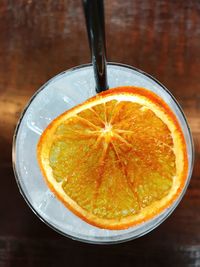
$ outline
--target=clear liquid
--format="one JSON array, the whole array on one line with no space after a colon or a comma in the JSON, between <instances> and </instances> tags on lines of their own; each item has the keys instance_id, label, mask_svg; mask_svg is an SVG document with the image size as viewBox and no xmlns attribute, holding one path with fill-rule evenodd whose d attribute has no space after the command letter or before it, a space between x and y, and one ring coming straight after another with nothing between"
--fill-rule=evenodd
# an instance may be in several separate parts
<instances>
[{"instance_id":1,"label":"clear liquid","mask_svg":"<svg viewBox=\"0 0 200 267\"><path fill-rule=\"evenodd\" d=\"M43 131L52 120L65 111L82 102L96 94L93 70L91 66L84 67L68 71L58 75L45 84L29 105L24 115L19 127L16 140L16 149L14 157L16 170L21 189L26 197L30 205L38 215L56 229L67 235L90 242L116 242L139 236L149 231L157 226L170 212L175 207L179 200L171 207L155 218L150 221L128 229L115 231L101 229L88 224L69 211L61 202L57 200L53 194L48 188L41 173L37 162L36 153L36 147L40 136ZM182 127L186 140L190 165L192 165L192 145L190 136L186 122L179 108L169 94L155 81L149 77L135 70L123 66L113 65L108 65L108 82L110 88L128 85L143 87L152 91L163 98L165 102L169 105L176 115Z\"/></svg>"}]
</instances>

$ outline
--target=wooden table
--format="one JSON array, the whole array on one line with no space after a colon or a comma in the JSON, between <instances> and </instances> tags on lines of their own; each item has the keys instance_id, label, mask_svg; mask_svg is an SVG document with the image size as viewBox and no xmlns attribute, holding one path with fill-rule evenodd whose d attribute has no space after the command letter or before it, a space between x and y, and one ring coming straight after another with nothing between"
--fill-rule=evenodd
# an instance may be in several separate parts
<instances>
[{"instance_id":1,"label":"wooden table","mask_svg":"<svg viewBox=\"0 0 200 267\"><path fill-rule=\"evenodd\" d=\"M183 1L173 0L125 0L105 0L106 18L107 52L109 61L122 62L140 68L156 77L168 87L181 104L186 114L193 134L196 150L196 160L192 179L184 199L173 214L158 228L146 236L130 242L118 245L106 246L89 245L73 241L61 236L42 223L31 211L19 193L12 170L11 155L11 149L13 132L21 111L30 97L43 83L56 74L71 67L90 61L89 52L81 2L76 0L43 0L39 1L31 0L19 0L15 1L1 0L0 5L0 171L1 175L0 208L0 266L62 266L103 266L107 263L111 266L119 265L124 266L200 266L200 73L200 2L196 0Z\"/></svg>"}]
</instances>

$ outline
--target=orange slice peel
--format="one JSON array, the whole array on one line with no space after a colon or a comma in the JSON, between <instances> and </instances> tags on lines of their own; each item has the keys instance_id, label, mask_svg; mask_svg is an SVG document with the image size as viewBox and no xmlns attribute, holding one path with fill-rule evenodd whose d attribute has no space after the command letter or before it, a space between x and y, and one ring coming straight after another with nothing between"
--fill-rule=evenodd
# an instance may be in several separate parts
<instances>
[{"instance_id":1,"label":"orange slice peel","mask_svg":"<svg viewBox=\"0 0 200 267\"><path fill-rule=\"evenodd\" d=\"M108 90L67 111L52 121L42 134L37 147L37 157L43 175L49 187L68 209L88 223L101 228L119 230L134 226L151 219L158 215L172 204L182 192L188 172L188 165L187 150L183 133L176 116L162 99L147 89L137 87L127 86Z\"/></svg>"}]
</instances>

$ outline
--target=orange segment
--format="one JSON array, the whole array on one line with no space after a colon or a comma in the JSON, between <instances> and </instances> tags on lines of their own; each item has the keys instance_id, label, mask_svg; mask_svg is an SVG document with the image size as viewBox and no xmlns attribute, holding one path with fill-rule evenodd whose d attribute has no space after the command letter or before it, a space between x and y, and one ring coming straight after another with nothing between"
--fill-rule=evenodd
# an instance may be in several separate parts
<instances>
[{"instance_id":1,"label":"orange segment","mask_svg":"<svg viewBox=\"0 0 200 267\"><path fill-rule=\"evenodd\" d=\"M183 187L187 174L188 163L186 151L186 146L182 131L176 118L167 105L157 96L146 89L134 87L123 87L121 88L111 89L92 98L80 105L62 114L51 123L43 133L38 144L38 160L44 176L49 186L63 203L72 211L87 222L102 228L113 229L124 229L152 218L169 206L177 197Z\"/></svg>"}]
</instances>

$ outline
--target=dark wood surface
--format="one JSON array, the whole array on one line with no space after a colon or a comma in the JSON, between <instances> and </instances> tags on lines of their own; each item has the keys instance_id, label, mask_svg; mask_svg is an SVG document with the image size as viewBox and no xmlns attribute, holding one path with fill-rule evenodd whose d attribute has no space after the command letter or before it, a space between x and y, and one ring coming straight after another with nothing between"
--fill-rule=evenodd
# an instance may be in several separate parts
<instances>
[{"instance_id":1,"label":"dark wood surface","mask_svg":"<svg viewBox=\"0 0 200 267\"><path fill-rule=\"evenodd\" d=\"M200 4L199 0L190 0L186 1L176 0L105 0L106 18L107 54L110 61L121 62L135 66L153 75L166 85L181 104L189 121L193 135L196 151L196 159L192 179L186 194L175 212L158 228L142 238L119 245L105 246L89 245L73 241L61 236L46 226L36 217L25 203L18 190L12 170L11 157L11 149L13 132L21 111L30 97L43 83L56 74L71 67L90 61L86 32L82 10L81 1L77 0L15 0L0 0L0 171L1 175L0 198L0 266L108 266L200 266Z\"/></svg>"}]
</instances>

